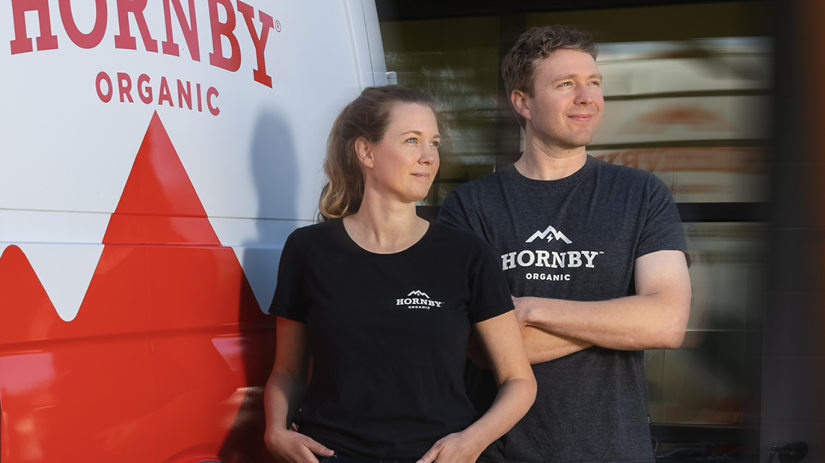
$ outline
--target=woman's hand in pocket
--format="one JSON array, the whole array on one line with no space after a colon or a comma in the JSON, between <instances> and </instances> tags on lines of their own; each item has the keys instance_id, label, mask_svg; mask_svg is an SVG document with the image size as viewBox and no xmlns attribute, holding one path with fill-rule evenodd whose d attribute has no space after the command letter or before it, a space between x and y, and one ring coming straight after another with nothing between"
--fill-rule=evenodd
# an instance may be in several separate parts
<instances>
[{"instance_id":1,"label":"woman's hand in pocket","mask_svg":"<svg viewBox=\"0 0 825 463\"><path fill-rule=\"evenodd\" d=\"M438 441L416 463L474 463L484 449L484 446L475 442L462 432L448 435Z\"/></svg>"},{"instance_id":2,"label":"woman's hand in pocket","mask_svg":"<svg viewBox=\"0 0 825 463\"><path fill-rule=\"evenodd\" d=\"M266 439L266 444L271 453L282 463L318 463L317 456L328 457L334 455L334 452L307 436L294 431L284 429L280 429L267 434Z\"/></svg>"}]
</instances>

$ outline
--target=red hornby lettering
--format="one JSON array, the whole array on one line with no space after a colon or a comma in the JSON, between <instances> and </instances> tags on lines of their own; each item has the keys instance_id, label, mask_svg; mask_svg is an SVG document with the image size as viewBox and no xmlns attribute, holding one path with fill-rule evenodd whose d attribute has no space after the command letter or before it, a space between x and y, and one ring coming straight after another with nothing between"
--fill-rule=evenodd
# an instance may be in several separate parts
<instances>
[{"instance_id":1,"label":"red hornby lettering","mask_svg":"<svg viewBox=\"0 0 825 463\"><path fill-rule=\"evenodd\" d=\"M236 20L234 11L229 0L209 0L209 6L212 34L213 50L210 54L210 64L234 72L240 68L241 59L240 54L240 47L237 39L233 32L236 25ZM231 51L228 58L223 56L223 50L222 37L226 37L230 44ZM226 22L222 23L219 16L218 9L218 3L222 6L226 14Z\"/></svg>"},{"instance_id":2,"label":"red hornby lettering","mask_svg":"<svg viewBox=\"0 0 825 463\"><path fill-rule=\"evenodd\" d=\"M96 79L95 85L97 93L99 97L104 103L108 103L111 99L113 95L113 88L111 80L106 72L101 72L97 74ZM102 81L106 83L108 89L105 93L101 86Z\"/></svg>"},{"instance_id":3,"label":"red hornby lettering","mask_svg":"<svg viewBox=\"0 0 825 463\"><path fill-rule=\"evenodd\" d=\"M150 81L150 77L145 74L141 74L138 79L137 84L138 90L138 94L142 102L146 104L151 104L153 97L152 88L148 85Z\"/></svg>"},{"instance_id":4,"label":"red hornby lettering","mask_svg":"<svg viewBox=\"0 0 825 463\"><path fill-rule=\"evenodd\" d=\"M40 35L37 38L37 49L41 50L58 49L58 43L57 36L53 35L51 31L50 14L49 9L48 0L11 0L14 29L15 29L15 39L10 42L12 55L33 51L32 39L27 36L25 17L25 12L30 11L36 11L39 19L39 31Z\"/></svg>"},{"instance_id":5,"label":"red hornby lettering","mask_svg":"<svg viewBox=\"0 0 825 463\"><path fill-rule=\"evenodd\" d=\"M265 59L264 53L269 32L274 26L272 17L259 10L259 18L262 24L260 36L257 35L253 21L255 9L239 0L237 8L239 12L243 15L256 50L257 63L258 67L252 73L255 81L272 88L271 77L266 74Z\"/></svg>"},{"instance_id":6,"label":"red hornby lettering","mask_svg":"<svg viewBox=\"0 0 825 463\"><path fill-rule=\"evenodd\" d=\"M174 107L173 100L172 100L168 84L166 78L162 76L161 78L161 82L159 94L158 105L162 105L164 101L167 101L171 107Z\"/></svg>"},{"instance_id":7,"label":"red hornby lettering","mask_svg":"<svg viewBox=\"0 0 825 463\"><path fill-rule=\"evenodd\" d=\"M212 50L209 54L209 64L233 72L240 70L242 53L240 43L235 33L237 19L232 0L208 0L212 42ZM11 0L14 31L14 39L10 41L12 55L34 51L32 38L27 35L26 12L36 12L40 35L36 37L38 50L58 49L58 37L52 33L49 0ZM173 30L173 10L191 58L195 61L200 61L200 55L195 0L188 0L188 13L184 8L183 0L151 0L162 3L166 39L162 43L162 50L165 55L180 56L180 47L175 40ZM116 0L118 32L114 37L115 49L137 50L137 41L131 30L132 19L137 26L145 51L158 53L158 41L153 38L148 27L145 11L150 0ZM281 31L280 24L265 12L258 10L257 17L261 25L259 33L255 24L255 9L247 3L238 0L237 9L243 17L255 51L256 66L253 70L253 80L272 88L272 77L267 74L265 52L271 29ZM81 32L75 21L71 0L57 0L63 27L72 42L80 48L89 49L97 47L104 42L108 24L108 0L95 0L95 23L90 32ZM225 15L225 21L220 20Z\"/></svg>"},{"instance_id":8,"label":"red hornby lettering","mask_svg":"<svg viewBox=\"0 0 825 463\"><path fill-rule=\"evenodd\" d=\"M216 97L219 95L217 90L213 87L210 87L207 92L207 106L211 114L215 116L219 115L220 111L218 107L213 105L212 100L212 96Z\"/></svg>"},{"instance_id":9,"label":"red hornby lettering","mask_svg":"<svg viewBox=\"0 0 825 463\"><path fill-rule=\"evenodd\" d=\"M129 75L125 73L117 73L120 102L125 102L124 97L128 99L130 102L134 102L131 95L131 79Z\"/></svg>"},{"instance_id":10,"label":"red hornby lettering","mask_svg":"<svg viewBox=\"0 0 825 463\"><path fill-rule=\"evenodd\" d=\"M193 60L200 61L200 57L196 17L194 0L189 0L189 14L190 20L187 22L180 0L165 0L163 2L164 14L167 36L166 41L162 42L162 47L163 53L168 55L179 56L179 47L174 41L172 29L172 21L170 7L170 1L174 7L188 49Z\"/></svg>"},{"instance_id":11,"label":"red hornby lettering","mask_svg":"<svg viewBox=\"0 0 825 463\"><path fill-rule=\"evenodd\" d=\"M106 0L95 0L96 18L92 31L87 34L82 33L77 27L74 19L70 0L59 0L59 7L60 14L64 28L71 41L81 48L88 49L94 48L102 41L107 27L107 17L108 13Z\"/></svg>"},{"instance_id":12,"label":"red hornby lettering","mask_svg":"<svg viewBox=\"0 0 825 463\"><path fill-rule=\"evenodd\" d=\"M196 83L197 101L197 108L199 112L202 112L201 90L201 85L198 83L197 85Z\"/></svg>"},{"instance_id":13,"label":"red hornby lettering","mask_svg":"<svg viewBox=\"0 0 825 463\"><path fill-rule=\"evenodd\" d=\"M148 0L117 0L119 29L120 34L115 36L115 48L136 50L136 39L131 35L130 31L129 14L133 15L144 43L144 46L147 51L154 52L158 52L157 41L151 37L143 12L147 5Z\"/></svg>"},{"instance_id":14,"label":"red hornby lettering","mask_svg":"<svg viewBox=\"0 0 825 463\"><path fill-rule=\"evenodd\" d=\"M185 89L181 80L177 80L178 99L179 107L183 109L184 101L185 101L187 105L188 109L192 110L191 88L191 84L187 80Z\"/></svg>"},{"instance_id":15,"label":"red hornby lettering","mask_svg":"<svg viewBox=\"0 0 825 463\"><path fill-rule=\"evenodd\" d=\"M166 77L162 75L157 92L158 96L157 105L167 104L171 107L175 107L175 99L171 90L176 87L178 107L191 110L196 108L198 112L203 112L203 93L201 83L194 83L194 102L193 98L193 87L191 81L176 80L175 87L171 87ZM155 92L153 88L150 76L146 74L140 74L136 81L134 88L141 102L145 104L153 104ZM97 94L102 102L107 103L112 100L114 89L111 78L104 70L96 75L95 85ZM118 72L116 76L120 103L134 103L136 99L132 96L133 84L133 79L128 73ZM213 87L208 87L206 91L206 106L210 113L215 116L220 115L220 109L217 104L218 90Z\"/></svg>"}]
</instances>

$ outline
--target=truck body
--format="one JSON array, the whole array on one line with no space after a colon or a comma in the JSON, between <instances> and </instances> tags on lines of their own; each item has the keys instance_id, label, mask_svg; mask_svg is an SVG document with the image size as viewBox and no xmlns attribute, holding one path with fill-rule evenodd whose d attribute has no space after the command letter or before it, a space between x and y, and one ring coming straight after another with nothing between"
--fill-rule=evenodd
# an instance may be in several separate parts
<instances>
[{"instance_id":1,"label":"truck body","mask_svg":"<svg viewBox=\"0 0 825 463\"><path fill-rule=\"evenodd\" d=\"M263 387L273 364L275 335L273 318L266 314L274 291L279 255L288 233L313 222L324 177L322 167L327 134L337 113L365 87L387 83L376 8L369 0L306 1L264 0L10 0L0 10L0 95L0 462L86 461L91 462L252 462L272 460L264 446Z\"/></svg>"}]
</instances>

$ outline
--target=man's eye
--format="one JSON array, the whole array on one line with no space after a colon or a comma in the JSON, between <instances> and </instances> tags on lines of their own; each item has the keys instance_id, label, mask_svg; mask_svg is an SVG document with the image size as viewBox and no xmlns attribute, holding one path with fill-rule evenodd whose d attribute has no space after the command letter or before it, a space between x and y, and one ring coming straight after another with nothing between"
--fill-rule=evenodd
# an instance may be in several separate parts
<instances>
[{"instance_id":1,"label":"man's eye","mask_svg":"<svg viewBox=\"0 0 825 463\"><path fill-rule=\"evenodd\" d=\"M415 143L417 140L414 138L410 138L406 140L405 139L405 143Z\"/></svg>"}]
</instances>

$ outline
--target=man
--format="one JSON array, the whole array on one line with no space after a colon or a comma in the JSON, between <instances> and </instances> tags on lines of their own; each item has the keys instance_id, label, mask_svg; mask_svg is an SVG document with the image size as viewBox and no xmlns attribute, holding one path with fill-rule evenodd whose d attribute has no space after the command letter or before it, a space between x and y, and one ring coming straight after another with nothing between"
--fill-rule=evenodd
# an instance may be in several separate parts
<instances>
[{"instance_id":1,"label":"man","mask_svg":"<svg viewBox=\"0 0 825 463\"><path fill-rule=\"evenodd\" d=\"M526 134L525 151L517 162L479 180L458 187L443 201L439 221L483 235L501 257L501 265L508 277L524 339L539 387L535 405L520 423L482 454L480 462L653 462L647 408L647 386L643 364L643 349L676 349L682 342L688 318L691 292L685 254L686 247L677 209L667 187L651 173L613 165L587 155L585 150L599 124L603 112L602 78L595 61L597 50L589 35L564 26L537 28L523 34L504 59L502 72L512 106ZM480 412L489 405L495 387L489 372L468 371L468 386Z\"/></svg>"}]
</instances>

